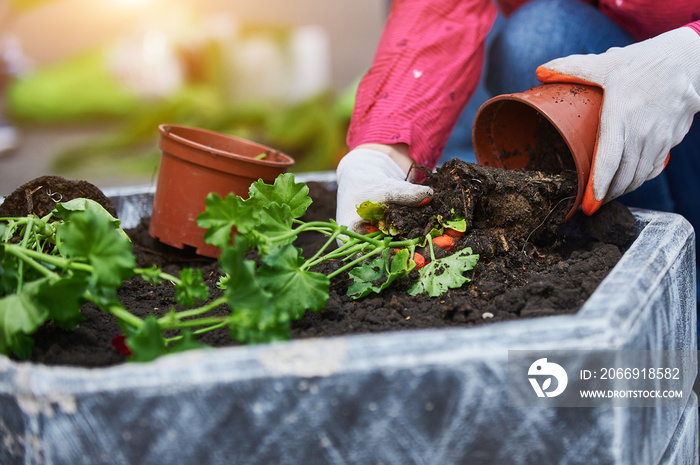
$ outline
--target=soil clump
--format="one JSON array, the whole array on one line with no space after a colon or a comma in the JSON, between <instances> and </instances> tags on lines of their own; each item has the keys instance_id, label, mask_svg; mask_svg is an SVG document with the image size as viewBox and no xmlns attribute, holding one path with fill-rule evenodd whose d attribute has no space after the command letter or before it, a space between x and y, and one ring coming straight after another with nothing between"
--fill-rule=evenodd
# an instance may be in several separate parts
<instances>
[{"instance_id":1,"label":"soil clump","mask_svg":"<svg viewBox=\"0 0 700 465\"><path fill-rule=\"evenodd\" d=\"M507 170L476 165L455 159L445 164L433 174L429 175L425 183L434 188L434 196L428 205L416 207L394 206L389 209L385 219L387 228L404 232L407 238L425 236L442 221L460 217L466 220L467 230L461 248L468 246L483 257L490 257L499 251L521 246L523 242L550 243L557 240L559 226L574 203L577 190L575 172L570 171L555 175L537 171Z\"/></svg>"},{"instance_id":2,"label":"soil clump","mask_svg":"<svg viewBox=\"0 0 700 465\"><path fill-rule=\"evenodd\" d=\"M0 206L0 217L21 217L33 213L40 217L45 216L53 210L58 202L67 202L76 198L87 198L95 201L102 205L109 213L116 217L117 213L112 203L97 186L83 180L69 180L59 176L42 176L29 181L16 189L6 197Z\"/></svg>"}]
</instances>

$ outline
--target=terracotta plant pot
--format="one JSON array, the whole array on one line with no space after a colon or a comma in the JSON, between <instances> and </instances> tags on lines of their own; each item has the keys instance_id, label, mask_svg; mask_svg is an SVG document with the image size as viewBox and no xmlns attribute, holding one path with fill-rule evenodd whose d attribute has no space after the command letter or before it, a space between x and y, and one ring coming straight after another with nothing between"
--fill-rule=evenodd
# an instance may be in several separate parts
<instances>
[{"instance_id":1,"label":"terracotta plant pot","mask_svg":"<svg viewBox=\"0 0 700 465\"><path fill-rule=\"evenodd\" d=\"M477 112L473 126L473 144L477 162L482 165L510 169L526 168L555 174L567 170L576 169L579 188L575 202L565 219L569 219L580 205L589 176L598 130L603 93L601 88L577 84L556 83L540 85L521 93L499 95L485 102Z\"/></svg>"},{"instance_id":2,"label":"terracotta plant pot","mask_svg":"<svg viewBox=\"0 0 700 465\"><path fill-rule=\"evenodd\" d=\"M293 165L294 161L291 157L263 145L231 136L196 128L172 125L160 125L159 129L162 154L149 231L150 235L164 243L179 248L192 245L198 254L210 257L218 257L219 249L204 242L203 235L205 230L198 227L195 218L205 210L205 198L212 191L224 197L231 192L247 198L250 184L259 179L270 182ZM263 159L255 158L264 153L268 153Z\"/></svg>"}]
</instances>

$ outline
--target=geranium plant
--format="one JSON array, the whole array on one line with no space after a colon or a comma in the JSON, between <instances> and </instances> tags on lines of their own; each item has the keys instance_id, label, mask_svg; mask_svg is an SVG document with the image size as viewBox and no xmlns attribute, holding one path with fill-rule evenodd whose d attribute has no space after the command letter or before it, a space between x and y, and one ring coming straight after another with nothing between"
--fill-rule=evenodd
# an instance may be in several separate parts
<instances>
[{"instance_id":1,"label":"geranium plant","mask_svg":"<svg viewBox=\"0 0 700 465\"><path fill-rule=\"evenodd\" d=\"M116 317L124 333L121 349L133 361L148 361L165 354L204 346L195 339L199 334L227 327L233 339L245 343L265 342L290 338L290 322L302 317L306 311L317 311L325 307L329 294L330 280L347 271L354 281L347 291L350 298L359 298L384 289L416 268L416 247L428 247L432 260L419 270L417 279L408 290L413 294L425 292L434 297L467 281L463 273L474 266L478 258L467 248L441 259L434 259L432 238L444 232L434 230L425 238L405 239L388 235L379 230L365 234L356 233L332 220L306 222L301 219L311 202L306 184L296 182L292 174L282 174L270 185L259 180L251 185L247 199L231 194L224 198L212 193L206 198L206 209L198 218L198 224L205 229L205 241L220 248L219 264L224 276L218 284L224 291L220 297L211 300L200 270L185 268L175 277L155 267L137 268L129 239L116 220L97 203L84 198L58 204L55 210L44 217L0 218L0 353L26 358L31 354L33 332L49 320L66 329L75 328L83 319L79 306L90 301ZM117 290L123 281L136 275L155 285L167 280L175 285L175 300L184 310L172 309L163 316L152 315L142 319L129 312L117 299ZM327 242L307 260L293 243L299 234L308 230L327 235ZM340 264L325 275L313 269L328 259ZM213 311L223 306L229 309L225 316ZM374 205L374 215L384 207Z\"/></svg>"}]
</instances>

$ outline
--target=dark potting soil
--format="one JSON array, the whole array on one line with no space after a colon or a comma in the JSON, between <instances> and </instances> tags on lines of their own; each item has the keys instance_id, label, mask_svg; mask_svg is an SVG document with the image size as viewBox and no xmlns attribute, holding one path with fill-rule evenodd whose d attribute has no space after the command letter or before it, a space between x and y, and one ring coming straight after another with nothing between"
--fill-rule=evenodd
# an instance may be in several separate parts
<instances>
[{"instance_id":1,"label":"dark potting soil","mask_svg":"<svg viewBox=\"0 0 700 465\"><path fill-rule=\"evenodd\" d=\"M527 151L529 161L526 167L527 170L533 170L542 171L549 174L567 172L575 172L576 169L574 159L561 133L542 115L538 113L538 120L535 128L534 137L537 142L534 147Z\"/></svg>"},{"instance_id":2,"label":"dark potting soil","mask_svg":"<svg viewBox=\"0 0 700 465\"><path fill-rule=\"evenodd\" d=\"M378 295L352 301L345 295L351 280L346 273L333 280L326 308L316 313L309 312L292 326L292 338L326 337L352 334L433 328L478 326L516 319L575 313L621 257L622 251L633 239L634 218L627 208L616 202L607 203L595 216L576 215L561 226L561 219L568 209L562 200L570 196L570 186L567 181L538 173L509 172L484 168L455 161L447 164L427 180L435 189L435 196L428 206L402 210L402 218L413 217L418 225L430 217L429 212L463 208L473 229L456 243L455 250L469 246L482 255L474 269L467 274L472 281L439 297L408 296L409 280L405 279ZM125 359L110 343L121 331L114 318L86 303L82 309L86 319L76 331L68 332L48 323L36 333L32 361L51 365L106 366L121 363ZM181 267L200 267L214 299L221 293L215 285L221 275L217 261L196 256L191 250L179 250L159 243L148 235L148 219L129 231L139 267L157 265L175 275ZM174 306L174 288L168 284L152 287L140 278L131 278L119 290L119 298L130 311L142 317L152 313L160 316ZM335 192L317 183L309 183L310 195L314 201L303 220L326 220L335 216ZM321 234L303 233L296 242L308 258L327 240ZM226 329L204 335L200 340L214 346L235 345ZM525 209L534 208L533 199L547 202L547 206L525 215L517 207L504 214L496 203L510 200ZM520 221L535 225L534 229L521 228L513 235L492 218L493 214L503 214L502 220L511 226ZM328 262L326 271L338 265ZM552 190L556 195L541 196ZM538 217L530 221L523 216ZM523 189L523 182L532 186Z\"/></svg>"}]
</instances>

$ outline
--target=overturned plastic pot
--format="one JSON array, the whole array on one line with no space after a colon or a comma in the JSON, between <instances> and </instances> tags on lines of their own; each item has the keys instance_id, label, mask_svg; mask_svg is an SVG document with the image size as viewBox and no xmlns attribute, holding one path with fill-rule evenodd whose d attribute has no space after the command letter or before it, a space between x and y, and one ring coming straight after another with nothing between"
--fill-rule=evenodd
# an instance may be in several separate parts
<instances>
[{"instance_id":1,"label":"overturned plastic pot","mask_svg":"<svg viewBox=\"0 0 700 465\"><path fill-rule=\"evenodd\" d=\"M150 235L164 243L179 248L193 246L198 254L216 258L220 252L217 248L205 243L203 239L204 230L197 226L196 217L205 210L205 198L211 191L225 197L229 192L247 198L249 186L258 179L271 183L280 174L286 171L295 162L292 158L269 147L247 140L203 129L173 125L161 125L159 129L162 154L149 231Z\"/></svg>"},{"instance_id":2,"label":"overturned plastic pot","mask_svg":"<svg viewBox=\"0 0 700 465\"><path fill-rule=\"evenodd\" d=\"M101 369L40 366L0 357L0 462L4 465L27 464L174 464L305 464L551 464L673 465L698 463L698 399L692 392L680 407L618 407L562 408L509 406L509 350L631 351L650 350L696 351L695 282L695 238L691 225L679 215L635 210L637 238L577 314L506 322L472 328L410 331L285 342L265 345L193 351L169 356L147 364L129 364ZM111 196L126 228L139 223L133 212L149 212L152 193L131 192L126 196ZM697 369L692 365L685 379L692 383Z\"/></svg>"},{"instance_id":3,"label":"overturned plastic pot","mask_svg":"<svg viewBox=\"0 0 700 465\"><path fill-rule=\"evenodd\" d=\"M542 171L554 174L575 170L577 174L578 191L575 201L565 220L570 218L581 204L590 173L598 131L603 92L600 87L565 83L542 84L521 93L505 94L494 97L483 104L476 114L473 126L473 146L477 162L482 165L510 169L525 169Z\"/></svg>"}]
</instances>

